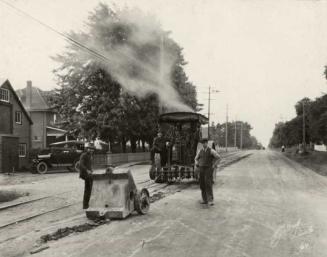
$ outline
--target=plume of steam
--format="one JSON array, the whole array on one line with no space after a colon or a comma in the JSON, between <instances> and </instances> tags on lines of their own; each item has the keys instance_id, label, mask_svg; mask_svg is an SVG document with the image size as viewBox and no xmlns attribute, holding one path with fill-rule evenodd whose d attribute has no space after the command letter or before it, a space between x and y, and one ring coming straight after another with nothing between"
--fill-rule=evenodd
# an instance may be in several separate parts
<instances>
[{"instance_id":1,"label":"plume of steam","mask_svg":"<svg viewBox=\"0 0 327 257\"><path fill-rule=\"evenodd\" d=\"M161 105L170 111L192 111L192 109L183 103L172 83L172 69L176 61L176 51L172 46L171 42L166 33L161 30L160 26L153 17L144 15L137 9L126 9L116 11L115 15L110 15L108 8L104 19L99 19L95 16L100 14L95 12L93 17L97 21L90 24L90 31L88 36L84 37L83 43L105 56L109 61L100 60L85 53L79 52L84 58L84 65L88 65L93 62L97 62L111 74L122 86L130 94L141 98L154 93L158 96ZM110 38L112 33L115 33L115 38Z\"/></svg>"}]
</instances>

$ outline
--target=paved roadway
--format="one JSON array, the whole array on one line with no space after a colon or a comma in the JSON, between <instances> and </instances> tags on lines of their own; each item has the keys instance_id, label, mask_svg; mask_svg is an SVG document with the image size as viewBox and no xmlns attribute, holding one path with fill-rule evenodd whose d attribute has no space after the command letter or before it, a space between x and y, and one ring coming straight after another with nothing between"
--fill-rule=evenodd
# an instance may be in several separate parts
<instances>
[{"instance_id":1,"label":"paved roadway","mask_svg":"<svg viewBox=\"0 0 327 257\"><path fill-rule=\"evenodd\" d=\"M144 257L151 256L159 257L164 256L181 256L258 257L300 256L311 257L327 257L327 179L287 159L279 153L268 151L258 151L250 157L223 170L219 175L215 188L215 206L210 208L202 207L198 202L200 194L196 185L161 200L152 205L150 214L146 216L135 216L123 221L115 222L81 234L72 236L50 244L50 248L35 256L120 256L125 257L140 256Z\"/></svg>"}]
</instances>

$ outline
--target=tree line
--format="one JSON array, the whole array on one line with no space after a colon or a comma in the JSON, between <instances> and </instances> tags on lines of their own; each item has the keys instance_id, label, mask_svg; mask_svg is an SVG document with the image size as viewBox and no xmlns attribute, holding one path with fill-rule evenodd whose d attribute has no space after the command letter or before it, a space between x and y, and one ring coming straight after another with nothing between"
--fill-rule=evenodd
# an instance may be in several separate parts
<instances>
[{"instance_id":1,"label":"tree line","mask_svg":"<svg viewBox=\"0 0 327 257\"><path fill-rule=\"evenodd\" d=\"M75 136L92 140L99 138L113 145L119 143L122 151L126 151L127 142L130 142L131 150L135 153L137 145L141 145L144 151L146 143L151 145L154 137L157 132L157 120L160 113L169 110L169 96L164 98L165 88L161 91L150 86L157 84L157 80L163 79L164 83L171 83L172 93L177 92L179 102L194 112L198 107L195 85L190 82L184 70L186 63L183 54L183 49L169 36L169 32L163 30L155 18L143 13L139 10L121 9L113 9L104 4L100 4L90 15L87 22L87 30L80 32L72 32L68 35L78 44L69 43L64 52L52 58L60 64L54 71L59 87L49 100L59 114L62 121L62 126ZM80 45L81 41L89 48L87 54ZM169 69L165 74L161 74L163 69ZM164 61L162 54L162 46L164 50ZM96 51L93 55L89 50Z\"/></svg>"},{"instance_id":2,"label":"tree line","mask_svg":"<svg viewBox=\"0 0 327 257\"><path fill-rule=\"evenodd\" d=\"M305 138L305 143L323 144L327 144L327 93L313 100L308 98L304 98L297 102L295 106L296 116L292 119L288 121L284 122L280 122L276 124L273 133L270 143L271 147L292 146L303 143L303 138Z\"/></svg>"},{"instance_id":3,"label":"tree line","mask_svg":"<svg viewBox=\"0 0 327 257\"><path fill-rule=\"evenodd\" d=\"M252 126L248 122L240 121L235 121L231 122L227 122L227 147L236 147L240 149L255 149L262 148L262 146L255 137L251 135ZM222 147L226 146L226 122L224 123L212 124L210 127L210 136L215 142L218 146Z\"/></svg>"}]
</instances>

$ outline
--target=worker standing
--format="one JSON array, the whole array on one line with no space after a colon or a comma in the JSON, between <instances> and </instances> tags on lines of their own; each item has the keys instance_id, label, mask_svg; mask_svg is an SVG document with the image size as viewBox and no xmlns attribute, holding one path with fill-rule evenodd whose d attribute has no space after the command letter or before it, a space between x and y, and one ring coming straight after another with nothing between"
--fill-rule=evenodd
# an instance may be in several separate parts
<instances>
[{"instance_id":1,"label":"worker standing","mask_svg":"<svg viewBox=\"0 0 327 257\"><path fill-rule=\"evenodd\" d=\"M88 209L89 205L89 202L92 190L93 183L92 174L93 173L92 166L92 155L95 149L95 148L92 143L88 143L85 147L85 151L80 157L80 178L84 180L85 184L84 188L83 205L83 209Z\"/></svg>"},{"instance_id":2,"label":"worker standing","mask_svg":"<svg viewBox=\"0 0 327 257\"><path fill-rule=\"evenodd\" d=\"M164 166L166 161L166 149L165 140L163 137L163 136L162 132L159 131L156 138L154 138L153 146L152 150L152 154L153 162L156 166L157 171L158 173L161 169L161 166Z\"/></svg>"},{"instance_id":3,"label":"worker standing","mask_svg":"<svg viewBox=\"0 0 327 257\"><path fill-rule=\"evenodd\" d=\"M196 165L199 169L200 177L199 179L201 192L202 196L202 200L201 204L205 204L214 205L213 198L213 190L212 186L213 182L213 171L217 166L221 158L218 153L214 150L208 147L208 139L202 139L202 143L203 147L198 153L195 158L195 163Z\"/></svg>"}]
</instances>

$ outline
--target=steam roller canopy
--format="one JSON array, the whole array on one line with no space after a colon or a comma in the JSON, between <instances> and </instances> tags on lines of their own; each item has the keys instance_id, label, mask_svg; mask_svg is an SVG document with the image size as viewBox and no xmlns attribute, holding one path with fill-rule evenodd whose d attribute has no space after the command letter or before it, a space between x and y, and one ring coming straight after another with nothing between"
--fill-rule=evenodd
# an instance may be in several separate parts
<instances>
[{"instance_id":1,"label":"steam roller canopy","mask_svg":"<svg viewBox=\"0 0 327 257\"><path fill-rule=\"evenodd\" d=\"M89 207L86 211L86 216L91 219L94 219L102 217L113 219L121 219L126 217L134 211L136 211L140 214L145 214L149 211L150 203L150 196L148 190L144 188L140 191L137 190L134 180L130 171L115 173L111 170L108 171L110 172L101 174L92 174L93 182L92 192L90 200Z\"/></svg>"}]
</instances>

